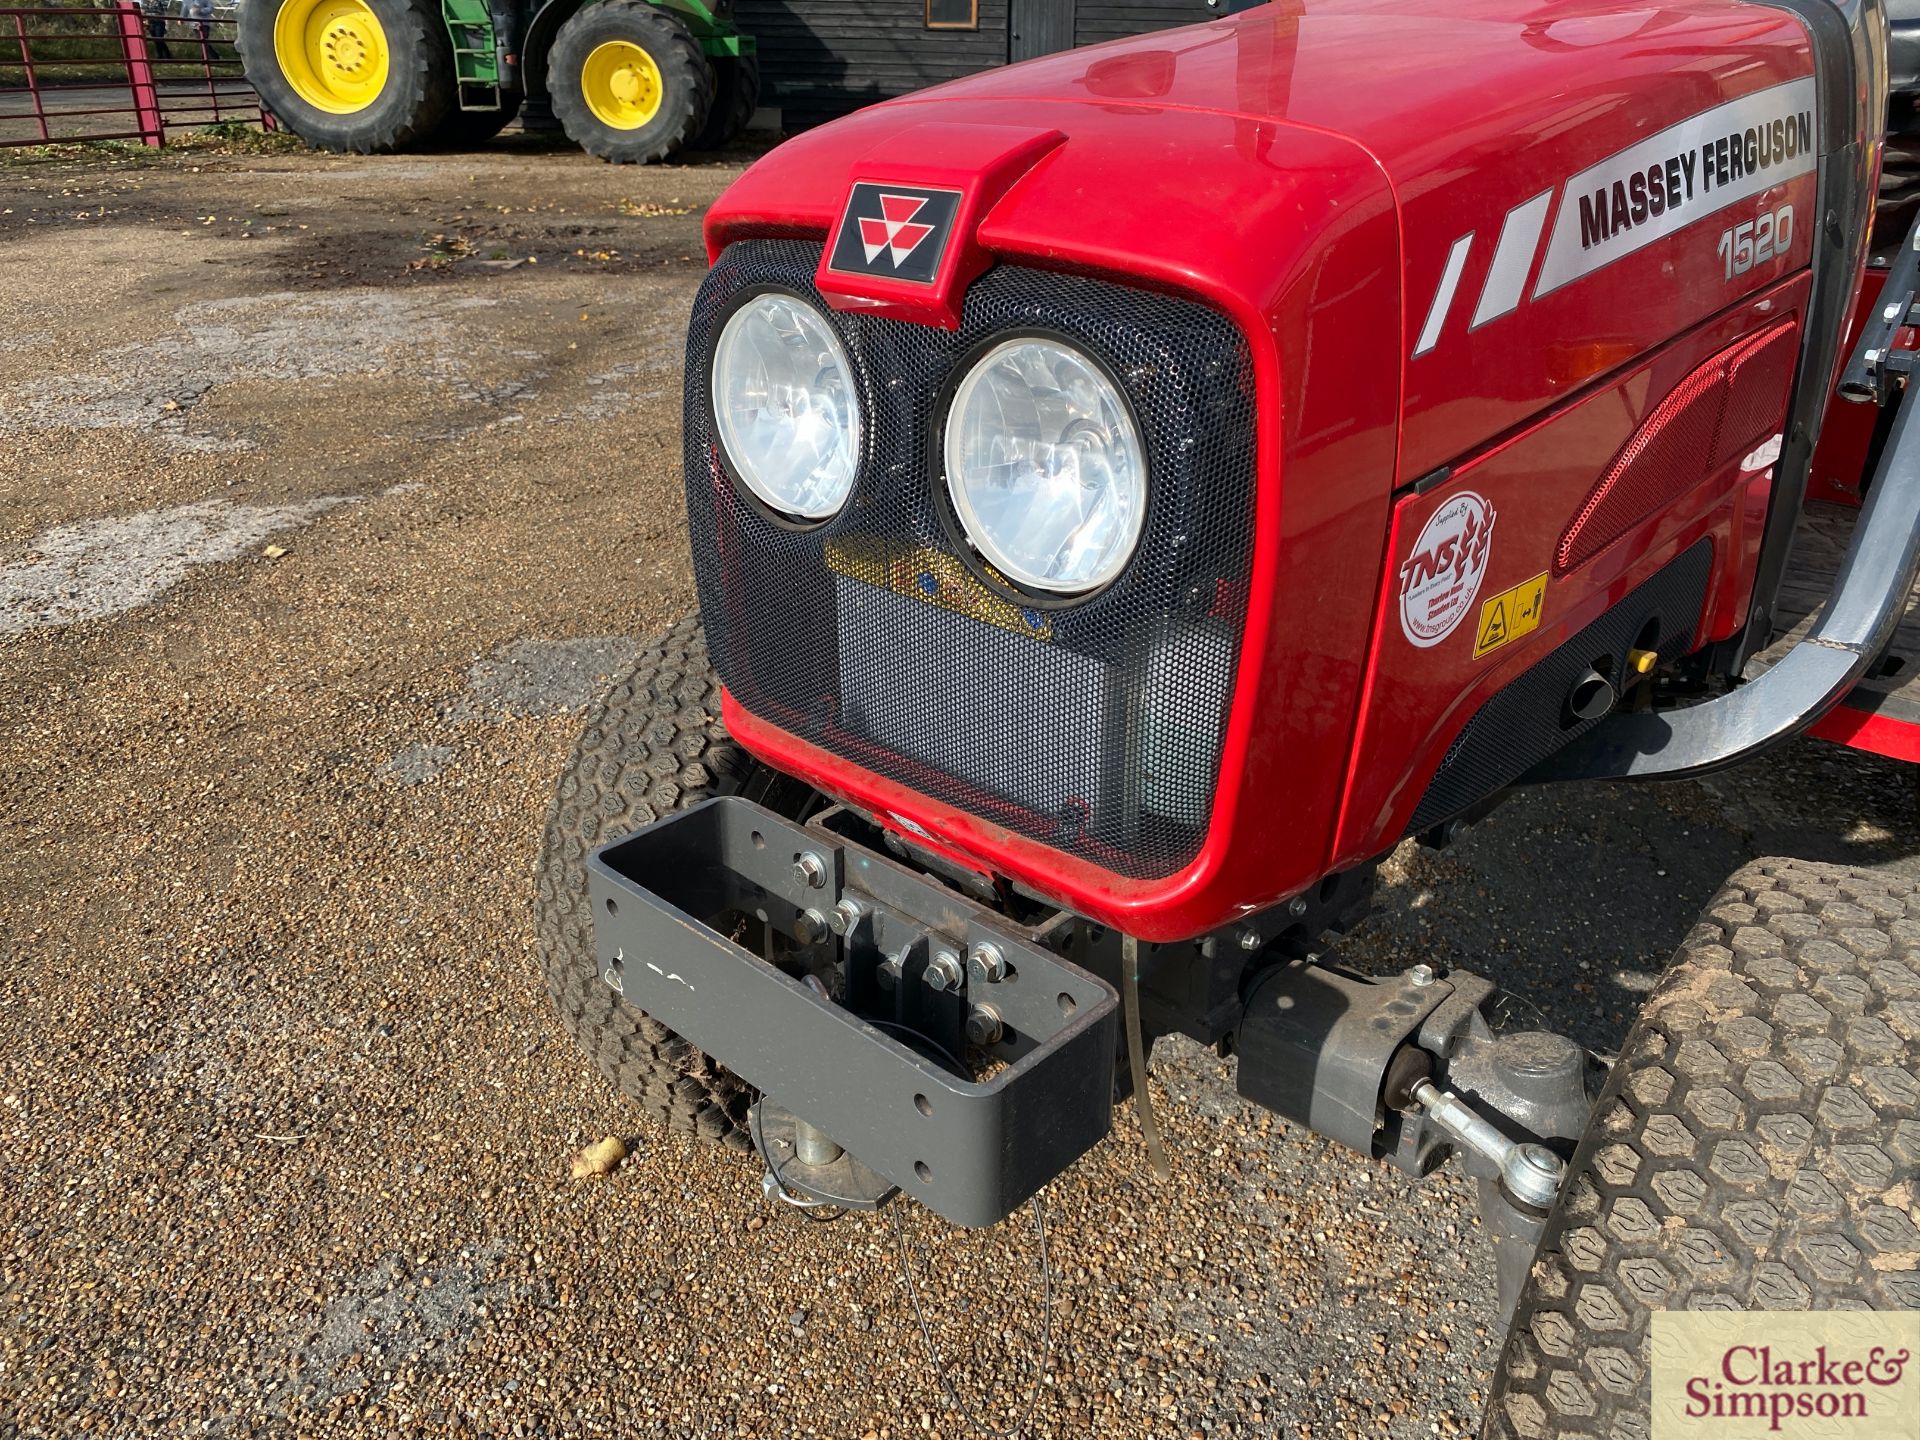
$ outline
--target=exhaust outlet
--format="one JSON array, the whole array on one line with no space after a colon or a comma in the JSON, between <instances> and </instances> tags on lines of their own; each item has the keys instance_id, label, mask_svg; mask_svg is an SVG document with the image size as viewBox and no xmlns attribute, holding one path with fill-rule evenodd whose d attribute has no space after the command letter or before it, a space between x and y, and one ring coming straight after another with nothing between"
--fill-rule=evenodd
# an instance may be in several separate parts
<instances>
[{"instance_id":1,"label":"exhaust outlet","mask_svg":"<svg viewBox=\"0 0 1920 1440\"><path fill-rule=\"evenodd\" d=\"M1574 720L1583 722L1598 720L1609 714L1617 703L1618 695L1610 680L1597 669L1589 667L1574 683L1568 692L1567 703L1569 712Z\"/></svg>"}]
</instances>

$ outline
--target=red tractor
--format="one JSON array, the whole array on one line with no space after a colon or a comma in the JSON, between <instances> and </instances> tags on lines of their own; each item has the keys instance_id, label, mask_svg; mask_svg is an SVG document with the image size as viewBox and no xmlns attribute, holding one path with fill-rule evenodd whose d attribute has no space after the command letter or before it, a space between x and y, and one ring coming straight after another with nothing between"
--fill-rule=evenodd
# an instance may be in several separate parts
<instances>
[{"instance_id":1,"label":"red tractor","mask_svg":"<svg viewBox=\"0 0 1920 1440\"><path fill-rule=\"evenodd\" d=\"M770 1194L804 1205L874 1207L898 1191L965 1226L1002 1220L1106 1134L1127 1095L1160 1163L1142 1076L1153 1037L1182 1032L1235 1058L1240 1092L1299 1124L1419 1175L1455 1155L1478 1180L1512 1327L1487 1410L1489 1434L1645 1435L1653 1316L1692 1309L1920 1309L1920 892L1900 878L1778 860L1743 869L1685 943L1610 1067L1464 969L1366 977L1339 966L1333 940L1367 909L1375 866L1408 836L1443 844L1519 785L1697 776L1805 731L1920 757L1920 702L1904 691L1902 619L1920 560L1920 446L1903 393L1920 254L1888 147L1888 27L1879 0L1280 1L1196 27L1049 58L890 102L792 140L748 170L706 217L711 268L691 315L684 396L686 501L701 612L662 636L596 709L552 807L540 887L544 960L560 1015L614 1082L675 1125L760 1155ZM1811 475L1859 508L1802 517Z\"/></svg>"}]
</instances>

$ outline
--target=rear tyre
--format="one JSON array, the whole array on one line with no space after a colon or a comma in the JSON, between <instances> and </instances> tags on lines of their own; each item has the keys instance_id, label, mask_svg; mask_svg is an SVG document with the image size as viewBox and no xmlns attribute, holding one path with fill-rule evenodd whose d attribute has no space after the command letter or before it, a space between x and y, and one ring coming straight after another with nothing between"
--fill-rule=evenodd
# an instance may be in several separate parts
<instances>
[{"instance_id":1,"label":"rear tyre","mask_svg":"<svg viewBox=\"0 0 1920 1440\"><path fill-rule=\"evenodd\" d=\"M548 82L553 110L566 134L591 155L616 163L654 163L686 146L706 122L714 95L714 74L692 33L678 19L644 0L594 0L565 22L558 31L549 57Z\"/></svg>"},{"instance_id":2,"label":"rear tyre","mask_svg":"<svg viewBox=\"0 0 1920 1440\"><path fill-rule=\"evenodd\" d=\"M713 62L716 89L706 122L688 148L698 150L717 150L732 142L746 129L760 103L761 81L759 64L756 55L744 55L736 57L720 57Z\"/></svg>"},{"instance_id":3,"label":"rear tyre","mask_svg":"<svg viewBox=\"0 0 1920 1440\"><path fill-rule=\"evenodd\" d=\"M434 134L433 141L438 146L449 149L461 149L483 144L493 139L519 115L524 97L518 91L502 93L500 108L493 110L452 110Z\"/></svg>"},{"instance_id":4,"label":"rear tyre","mask_svg":"<svg viewBox=\"0 0 1920 1440\"><path fill-rule=\"evenodd\" d=\"M1646 1436L1650 1400L1648 1335L1656 1310L1920 1309L1920 1230L1908 1209L1887 1202L1920 1176L1920 893L1910 880L1833 866L1770 858L1736 873L1684 944L1630 1034L1575 1155L1566 1188L1546 1228L1494 1378L1483 1432L1489 1437Z\"/></svg>"},{"instance_id":5,"label":"rear tyre","mask_svg":"<svg viewBox=\"0 0 1920 1440\"><path fill-rule=\"evenodd\" d=\"M744 1119L753 1094L745 1083L665 1026L628 1005L600 979L593 948L585 859L597 846L713 796L739 792L755 781L762 790L772 776L729 739L719 719L719 690L698 619L689 619L657 638L593 708L553 796L537 870L536 931L545 979L559 1020L611 1083L675 1129L742 1150L750 1148Z\"/></svg>"},{"instance_id":6,"label":"rear tyre","mask_svg":"<svg viewBox=\"0 0 1920 1440\"><path fill-rule=\"evenodd\" d=\"M416 0L250 0L237 11L237 39L247 78L282 125L311 145L339 152L388 153L429 137L454 109L454 63L439 8Z\"/></svg>"}]
</instances>

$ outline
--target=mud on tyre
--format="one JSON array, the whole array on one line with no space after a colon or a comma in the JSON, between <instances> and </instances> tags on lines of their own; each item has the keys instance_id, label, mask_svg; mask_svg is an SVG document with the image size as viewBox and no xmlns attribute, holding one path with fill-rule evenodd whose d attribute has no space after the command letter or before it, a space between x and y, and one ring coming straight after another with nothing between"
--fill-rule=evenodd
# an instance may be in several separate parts
<instances>
[{"instance_id":1,"label":"mud on tyre","mask_svg":"<svg viewBox=\"0 0 1920 1440\"><path fill-rule=\"evenodd\" d=\"M746 1150L745 1113L753 1094L743 1082L665 1026L625 1004L597 975L584 866L587 855L599 845L715 795L738 793L767 772L730 741L721 724L719 692L698 620L687 620L655 639L592 709L550 805L537 874L536 931L545 979L560 1021L615 1086L678 1130Z\"/></svg>"},{"instance_id":2,"label":"mud on tyre","mask_svg":"<svg viewBox=\"0 0 1920 1440\"><path fill-rule=\"evenodd\" d=\"M1920 1309L1920 1235L1909 1198L1920 1164L1920 896L1910 879L1775 858L1738 871L1691 933L1633 1029L1603 1092L1523 1291L1489 1397L1485 1434L1495 1437L1646 1436L1649 1404L1648 1331L1655 1310Z\"/></svg>"}]
</instances>

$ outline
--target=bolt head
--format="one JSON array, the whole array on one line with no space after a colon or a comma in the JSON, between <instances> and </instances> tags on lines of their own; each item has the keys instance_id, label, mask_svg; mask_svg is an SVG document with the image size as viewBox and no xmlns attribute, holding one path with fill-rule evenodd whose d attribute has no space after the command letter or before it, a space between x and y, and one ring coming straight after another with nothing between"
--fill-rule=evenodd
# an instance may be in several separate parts
<instances>
[{"instance_id":1,"label":"bolt head","mask_svg":"<svg viewBox=\"0 0 1920 1440\"><path fill-rule=\"evenodd\" d=\"M826 865L819 855L812 852L805 852L798 856L793 865L793 873L796 880L808 888L819 888L825 885L827 876Z\"/></svg>"},{"instance_id":2,"label":"bolt head","mask_svg":"<svg viewBox=\"0 0 1920 1440\"><path fill-rule=\"evenodd\" d=\"M852 932L863 912L863 908L857 902L850 899L842 899L827 916L827 923L835 935L844 937Z\"/></svg>"},{"instance_id":3,"label":"bolt head","mask_svg":"<svg viewBox=\"0 0 1920 1440\"><path fill-rule=\"evenodd\" d=\"M1304 896L1296 896L1288 903L1288 913L1295 918L1303 917L1307 913L1308 903Z\"/></svg>"},{"instance_id":4,"label":"bolt head","mask_svg":"<svg viewBox=\"0 0 1920 1440\"><path fill-rule=\"evenodd\" d=\"M940 950L933 955L922 975L925 984L936 991L949 991L961 989L964 979L964 970L957 954L949 950Z\"/></svg>"},{"instance_id":5,"label":"bolt head","mask_svg":"<svg viewBox=\"0 0 1920 1440\"><path fill-rule=\"evenodd\" d=\"M970 954L968 969L971 977L984 983L996 983L1005 978L1007 968L1006 961L999 947L990 942L980 942L973 947Z\"/></svg>"},{"instance_id":6,"label":"bolt head","mask_svg":"<svg viewBox=\"0 0 1920 1440\"><path fill-rule=\"evenodd\" d=\"M972 1008L965 1023L965 1032L970 1043L981 1048L998 1042L1003 1033L1003 1022L992 1006L983 1005Z\"/></svg>"},{"instance_id":7,"label":"bolt head","mask_svg":"<svg viewBox=\"0 0 1920 1440\"><path fill-rule=\"evenodd\" d=\"M811 945L819 943L831 933L828 917L818 909L810 908L797 915L794 925L795 938L802 944Z\"/></svg>"},{"instance_id":8,"label":"bolt head","mask_svg":"<svg viewBox=\"0 0 1920 1440\"><path fill-rule=\"evenodd\" d=\"M1423 962L1415 965L1406 972L1406 978L1413 986L1424 987L1432 985L1438 976L1432 966Z\"/></svg>"},{"instance_id":9,"label":"bolt head","mask_svg":"<svg viewBox=\"0 0 1920 1440\"><path fill-rule=\"evenodd\" d=\"M1262 938L1256 930L1246 929L1240 932L1238 940L1240 948L1244 951L1251 952L1259 950L1263 943Z\"/></svg>"}]
</instances>

